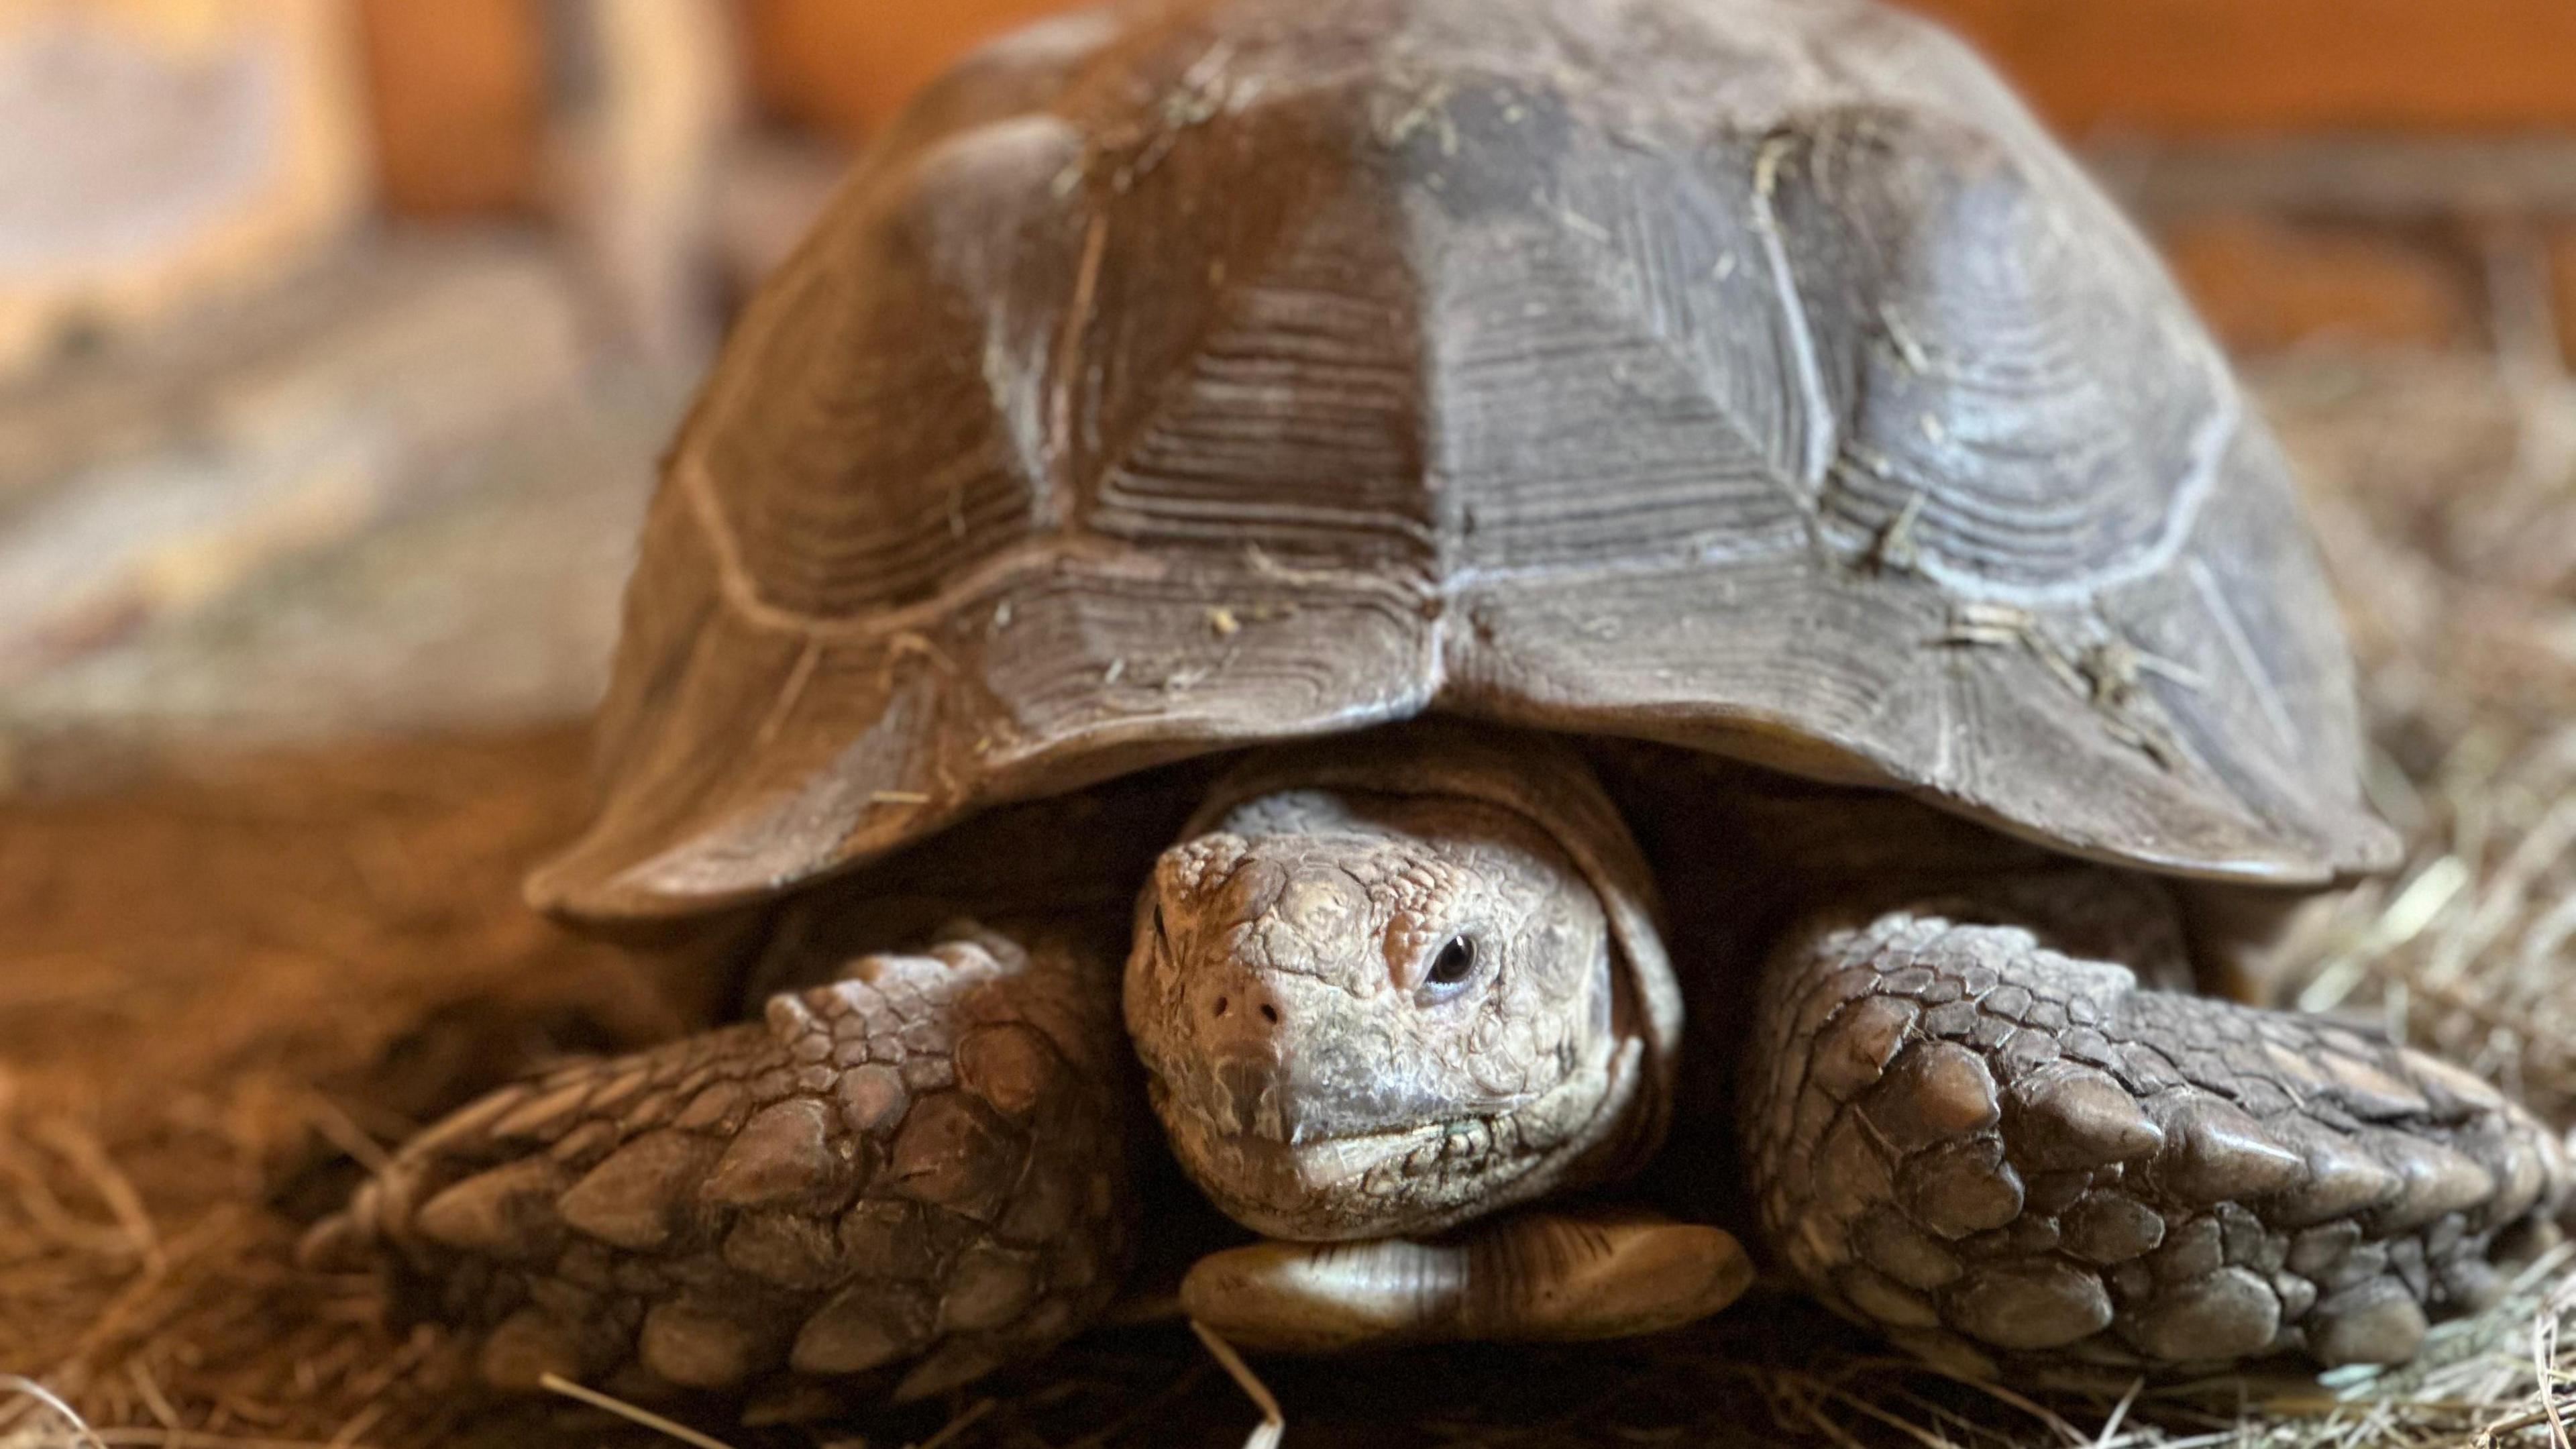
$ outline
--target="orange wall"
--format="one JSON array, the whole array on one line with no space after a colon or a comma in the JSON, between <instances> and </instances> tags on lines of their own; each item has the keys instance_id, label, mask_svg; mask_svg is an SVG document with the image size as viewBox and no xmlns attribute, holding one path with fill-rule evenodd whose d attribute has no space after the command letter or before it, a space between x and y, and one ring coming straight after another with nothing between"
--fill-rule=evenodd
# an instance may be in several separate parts
<instances>
[{"instance_id":1,"label":"orange wall","mask_svg":"<svg viewBox=\"0 0 2576 1449\"><path fill-rule=\"evenodd\" d=\"M2576 0L1915 0L1967 32L2005 67L2059 127L2076 134L2104 127L2199 134L2382 128L2461 131L2576 127ZM390 203L406 214L443 214L524 207L537 185L544 60L536 0L359 0L371 61L382 175ZM970 46L1032 17L1069 7L1069 0L736 0L757 93L775 114L854 138L882 123L912 92Z\"/></svg>"},{"instance_id":2,"label":"orange wall","mask_svg":"<svg viewBox=\"0 0 2576 1449\"><path fill-rule=\"evenodd\" d=\"M2005 66L2059 126L2077 132L2108 124L2188 132L2374 127L2464 129L2576 126L2576 0L1915 0L1916 6L1959 26ZM781 113L850 133L875 124L958 53L1022 18L1070 7L1062 0L742 0L762 92Z\"/></svg>"}]
</instances>

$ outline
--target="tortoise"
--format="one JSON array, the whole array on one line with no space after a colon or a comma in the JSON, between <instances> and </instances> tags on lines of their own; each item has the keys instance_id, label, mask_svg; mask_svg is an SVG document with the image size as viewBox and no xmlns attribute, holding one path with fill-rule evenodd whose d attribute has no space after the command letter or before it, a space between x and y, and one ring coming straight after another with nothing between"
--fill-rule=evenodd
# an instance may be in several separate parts
<instances>
[{"instance_id":1,"label":"tortoise","mask_svg":"<svg viewBox=\"0 0 2576 1449\"><path fill-rule=\"evenodd\" d=\"M2351 663L2281 454L2148 247L1970 50L1929 24L1861 0L1164 0L1050 20L965 62L874 144L808 241L753 300L671 454L644 535L600 732L601 808L584 836L531 879L537 906L598 929L728 945L673 955L740 1018L631 1057L576 1062L485 1097L411 1141L314 1239L314 1259L383 1261L418 1310L481 1330L485 1375L789 1398L810 1382L916 1398L1045 1351L1112 1309L1136 1262L1209 1248L1178 1280L1181 1309L1248 1346L1321 1352L1427 1340L1614 1337L1722 1308L1753 1274L1731 1224L1826 1305L1923 1354L1990 1374L2067 1363L2187 1370L2287 1353L2328 1365L2409 1358L2433 1320L2489 1301L2501 1262L2549 1234L2570 1179L2562 1145L2480 1079L2362 1027L2233 1001L2296 902L2394 865L2398 843L2362 799ZM1219 1209L1232 1236L1194 1237L1190 1201Z\"/></svg>"}]
</instances>

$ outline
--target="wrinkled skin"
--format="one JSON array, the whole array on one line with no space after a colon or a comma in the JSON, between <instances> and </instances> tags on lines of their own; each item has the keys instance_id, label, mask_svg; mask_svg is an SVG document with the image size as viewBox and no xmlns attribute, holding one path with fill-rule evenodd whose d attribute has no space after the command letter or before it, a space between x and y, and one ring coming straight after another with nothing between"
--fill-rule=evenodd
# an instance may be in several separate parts
<instances>
[{"instance_id":1,"label":"wrinkled skin","mask_svg":"<svg viewBox=\"0 0 2576 1449\"><path fill-rule=\"evenodd\" d=\"M1344 1240L1427 1233L1603 1175L1601 1155L1640 1088L1636 1044L1615 1029L1613 949L1601 904L1561 847L1537 826L1496 805L1452 798L1293 790L1242 804L1163 855L1142 898L1125 987L1126 1016L1157 1112L1186 1170L1231 1217L1274 1238Z\"/></svg>"}]
</instances>

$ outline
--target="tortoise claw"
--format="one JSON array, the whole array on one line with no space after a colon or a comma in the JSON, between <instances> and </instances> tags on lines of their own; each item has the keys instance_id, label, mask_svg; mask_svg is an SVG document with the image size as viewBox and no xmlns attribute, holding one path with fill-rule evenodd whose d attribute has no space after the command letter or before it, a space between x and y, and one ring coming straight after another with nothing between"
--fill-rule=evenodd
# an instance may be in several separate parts
<instances>
[{"instance_id":1,"label":"tortoise claw","mask_svg":"<svg viewBox=\"0 0 2576 1449\"><path fill-rule=\"evenodd\" d=\"M1114 1293L1129 1237L1109 975L1062 951L1031 952L982 936L941 954L868 958L830 984L774 998L764 1018L628 1058L585 1061L479 1101L420 1136L305 1241L311 1266L388 1268L398 1309L482 1331L481 1375L501 1389L531 1389L545 1376L632 1387L634 1397L697 1391L752 1394L769 1412L814 1397L791 1392L800 1375L867 1376L854 1391L902 1396L950 1387L1064 1339Z\"/></svg>"},{"instance_id":2,"label":"tortoise claw","mask_svg":"<svg viewBox=\"0 0 2576 1449\"><path fill-rule=\"evenodd\" d=\"M2127 970L2061 955L2024 928L1962 923L1946 908L1897 911L1859 928L1826 924L1791 942L1772 964L1745 1128L1767 1225L1786 1258L1830 1303L1923 1351L2195 1369L2294 1352L2326 1365L2410 1358L2435 1318L2480 1311L2501 1286L2494 1265L2557 1213L2571 1181L2566 1148L2527 1114L2458 1069L2326 1021L2138 986ZM2070 875L2060 882L2076 913L2103 877Z\"/></svg>"}]
</instances>

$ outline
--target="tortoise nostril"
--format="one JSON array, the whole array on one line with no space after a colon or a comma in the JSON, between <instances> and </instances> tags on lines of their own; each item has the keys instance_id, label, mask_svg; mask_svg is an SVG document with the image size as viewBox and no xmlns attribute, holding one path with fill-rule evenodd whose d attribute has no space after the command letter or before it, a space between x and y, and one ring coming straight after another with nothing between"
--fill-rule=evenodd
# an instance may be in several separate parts
<instances>
[{"instance_id":1,"label":"tortoise nostril","mask_svg":"<svg viewBox=\"0 0 2576 1449\"><path fill-rule=\"evenodd\" d=\"M1205 994L1198 996L1192 1010L1204 1030L1212 1034L1210 1040L1240 1041L1252 1045L1275 1035L1286 1019L1287 1008L1275 991L1258 980L1229 980L1209 983Z\"/></svg>"}]
</instances>

